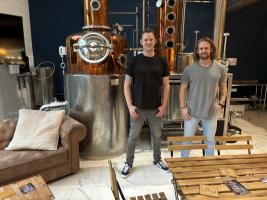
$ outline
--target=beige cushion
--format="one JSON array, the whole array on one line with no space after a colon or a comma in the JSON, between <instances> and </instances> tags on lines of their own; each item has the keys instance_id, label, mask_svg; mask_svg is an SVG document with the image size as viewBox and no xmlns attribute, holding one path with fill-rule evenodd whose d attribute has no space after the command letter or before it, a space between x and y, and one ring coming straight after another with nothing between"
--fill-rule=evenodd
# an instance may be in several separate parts
<instances>
[{"instance_id":1,"label":"beige cushion","mask_svg":"<svg viewBox=\"0 0 267 200\"><path fill-rule=\"evenodd\" d=\"M59 129L63 119L65 112L64 110L54 111L50 111L46 112L46 111L33 110L21 109L19 112L19 116L14 136L9 145L4 150L20 150L24 149L41 150L57 150L59 135Z\"/></svg>"}]
</instances>

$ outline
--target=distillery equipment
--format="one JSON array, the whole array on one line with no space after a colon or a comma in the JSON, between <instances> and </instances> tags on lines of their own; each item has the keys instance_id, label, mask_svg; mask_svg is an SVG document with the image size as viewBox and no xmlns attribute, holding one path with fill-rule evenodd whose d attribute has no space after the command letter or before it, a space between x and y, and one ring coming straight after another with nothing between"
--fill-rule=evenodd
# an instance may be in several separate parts
<instances>
[{"instance_id":1,"label":"distillery equipment","mask_svg":"<svg viewBox=\"0 0 267 200\"><path fill-rule=\"evenodd\" d=\"M182 123L183 119L179 110L179 99L178 97L181 80L181 76L186 66L193 63L194 61L192 52L188 53L182 52L185 47L184 42L184 27L186 4L187 0L157 0L156 3L157 10L156 11L156 34L158 41L158 46L157 53L166 59L170 73L170 91L168 107L163 121L163 131L170 132L175 127L175 132L178 127L182 128ZM214 19L213 38L215 45L218 50L218 54L217 61L226 60L225 51L226 46L222 51L223 41L223 36L226 36L224 44L226 44L228 34L224 34L224 27L226 11L227 1L225 0L214 0ZM231 92L232 75L228 73L227 78L228 96L223 116L218 119L223 121L223 132L225 135L227 129L229 106L229 99L231 95L230 90ZM197 41L199 31L195 30L195 45Z\"/></svg>"},{"instance_id":2,"label":"distillery equipment","mask_svg":"<svg viewBox=\"0 0 267 200\"><path fill-rule=\"evenodd\" d=\"M127 122L127 111L123 93L124 72L127 61L127 46L125 38L121 36L121 28L118 24L112 28L108 25L108 0L84 0L84 24L83 31L68 36L66 40L67 56L67 66L65 76L65 96L68 103L68 112L70 116L87 125L87 134L84 140L80 144L80 153L82 158L87 159L102 159L115 156L124 153L126 144Z\"/></svg>"},{"instance_id":3,"label":"distillery equipment","mask_svg":"<svg viewBox=\"0 0 267 200\"><path fill-rule=\"evenodd\" d=\"M156 34L158 42L157 54L165 58L170 72L170 92L169 101L165 117L165 120L168 122L174 121L182 118L179 110L179 101L178 97L180 82L181 73L182 73L185 67L193 62L193 53L183 53L184 43L183 45L184 31L184 21L186 2L185 0L157 0L156 3L157 10L156 11Z\"/></svg>"},{"instance_id":4,"label":"distillery equipment","mask_svg":"<svg viewBox=\"0 0 267 200\"><path fill-rule=\"evenodd\" d=\"M184 0L167 0L163 1L159 0L156 3L157 10L156 15L156 26L158 41L159 41L158 48L158 54L166 59L170 72L177 73L177 55L181 53L183 49L183 37L184 17L186 1Z\"/></svg>"}]
</instances>

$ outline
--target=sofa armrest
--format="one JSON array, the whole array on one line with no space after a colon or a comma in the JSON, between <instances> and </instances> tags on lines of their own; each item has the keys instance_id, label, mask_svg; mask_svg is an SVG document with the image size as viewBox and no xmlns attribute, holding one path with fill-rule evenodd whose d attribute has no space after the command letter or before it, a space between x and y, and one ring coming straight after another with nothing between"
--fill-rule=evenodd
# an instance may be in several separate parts
<instances>
[{"instance_id":1,"label":"sofa armrest","mask_svg":"<svg viewBox=\"0 0 267 200\"><path fill-rule=\"evenodd\" d=\"M83 124L75 120L68 116L64 116L64 118L60 127L59 132L60 137L60 141L63 146L68 149L71 148L72 143L78 143L85 137L86 133L86 126Z\"/></svg>"},{"instance_id":2,"label":"sofa armrest","mask_svg":"<svg viewBox=\"0 0 267 200\"><path fill-rule=\"evenodd\" d=\"M69 153L69 160L71 168L71 172L74 173L78 171L79 169L79 142L84 138L85 138L87 131L87 129L85 125L71 118L72 117L65 116L62 123L59 131L60 137L60 141L63 146L68 149Z\"/></svg>"},{"instance_id":3,"label":"sofa armrest","mask_svg":"<svg viewBox=\"0 0 267 200\"><path fill-rule=\"evenodd\" d=\"M17 122L17 120L15 119L5 119L1 121L0 122L0 150L4 149L9 143L13 137L15 130Z\"/></svg>"}]
</instances>

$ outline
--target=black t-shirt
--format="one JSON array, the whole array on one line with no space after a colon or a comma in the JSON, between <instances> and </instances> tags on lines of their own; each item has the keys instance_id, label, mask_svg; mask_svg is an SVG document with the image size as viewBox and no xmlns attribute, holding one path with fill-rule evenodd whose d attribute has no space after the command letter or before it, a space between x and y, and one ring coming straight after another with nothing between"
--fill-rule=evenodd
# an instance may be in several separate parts
<instances>
[{"instance_id":1,"label":"black t-shirt","mask_svg":"<svg viewBox=\"0 0 267 200\"><path fill-rule=\"evenodd\" d=\"M152 57L147 57L142 54L138 54L140 55L135 56L128 66L125 73L133 78L132 93L133 101L133 105L141 109L154 109L161 105L161 91L162 77L168 76L169 72L166 61L160 57L156 55Z\"/></svg>"}]
</instances>

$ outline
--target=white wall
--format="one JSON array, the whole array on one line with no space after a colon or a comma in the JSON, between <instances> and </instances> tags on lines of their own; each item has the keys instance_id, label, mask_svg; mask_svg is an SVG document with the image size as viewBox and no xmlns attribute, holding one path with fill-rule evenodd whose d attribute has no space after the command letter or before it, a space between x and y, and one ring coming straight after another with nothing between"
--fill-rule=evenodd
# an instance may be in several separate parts
<instances>
[{"instance_id":1,"label":"white wall","mask_svg":"<svg viewBox=\"0 0 267 200\"><path fill-rule=\"evenodd\" d=\"M30 66L33 67L33 53L32 46L31 29L30 24L29 9L28 0L0 0L0 13L14 15L23 17L23 24L25 43L26 54L29 58Z\"/></svg>"}]
</instances>

